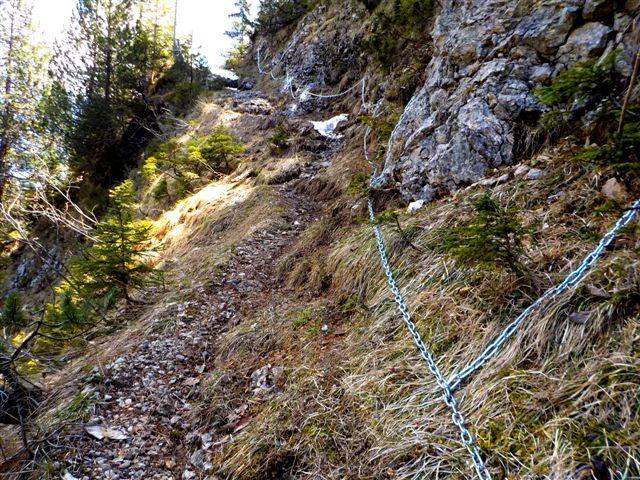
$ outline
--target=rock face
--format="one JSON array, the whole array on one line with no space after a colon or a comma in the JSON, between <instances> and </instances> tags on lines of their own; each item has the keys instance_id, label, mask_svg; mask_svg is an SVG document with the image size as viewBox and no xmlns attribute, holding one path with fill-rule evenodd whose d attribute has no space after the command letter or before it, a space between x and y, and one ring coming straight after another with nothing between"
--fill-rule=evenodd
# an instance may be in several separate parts
<instances>
[{"instance_id":1,"label":"rock face","mask_svg":"<svg viewBox=\"0 0 640 480\"><path fill-rule=\"evenodd\" d=\"M441 194L457 190L482 178L489 169L517 161L517 146L520 142L518 125L534 125L542 109L533 96L533 90L563 70L593 56L605 55L621 47L617 67L624 73L630 71L632 56L631 40L627 33L630 17L621 5L615 13L612 0L549 0L542 2L499 0L446 0L433 28L434 55L426 71L427 81L410 102L394 135L381 181L384 186L398 186L406 200L430 200Z\"/></svg>"},{"instance_id":2,"label":"rock face","mask_svg":"<svg viewBox=\"0 0 640 480\"><path fill-rule=\"evenodd\" d=\"M349 79L351 73L361 70L356 66L360 63L361 43L364 33L360 27L364 22L357 21L365 14L365 9L360 3L346 3L330 10L322 4L303 18L281 52L271 51L266 42L259 46L260 54L263 59L261 68L283 81L282 93L300 96L306 90L320 91L324 88L337 86L342 78L350 84L358 80L357 75ZM298 114L313 110L314 104L323 101L316 98L305 97L301 98Z\"/></svg>"}]
</instances>

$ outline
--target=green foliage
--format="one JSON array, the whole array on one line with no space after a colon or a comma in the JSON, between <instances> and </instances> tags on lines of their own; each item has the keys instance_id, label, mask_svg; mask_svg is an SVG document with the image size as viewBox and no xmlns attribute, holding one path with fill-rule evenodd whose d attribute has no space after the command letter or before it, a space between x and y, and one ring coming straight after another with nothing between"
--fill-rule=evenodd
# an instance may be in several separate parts
<instances>
[{"instance_id":1,"label":"green foliage","mask_svg":"<svg viewBox=\"0 0 640 480\"><path fill-rule=\"evenodd\" d=\"M237 41L235 45L227 55L227 59L225 62L225 68L232 70L238 67L241 62L245 57L248 50L249 43L249 39L254 30L255 26L251 18L251 8L248 0L236 0L234 5L239 10L228 16L234 20L231 29L224 34Z\"/></svg>"},{"instance_id":2,"label":"green foliage","mask_svg":"<svg viewBox=\"0 0 640 480\"><path fill-rule=\"evenodd\" d=\"M152 114L145 101L163 71L169 66L170 38L167 34L167 17L158 4L142 3L135 0L84 0L78 3L68 33L67 41L61 43L55 56L51 70L62 85L74 92L70 111L72 120L66 128L66 146L72 157L70 163L74 173L82 175L84 180L92 184L107 187L122 178L135 159L140 140L140 134L135 135L137 141L133 141L133 131L141 128Z\"/></svg>"},{"instance_id":3,"label":"green foliage","mask_svg":"<svg viewBox=\"0 0 640 480\"><path fill-rule=\"evenodd\" d=\"M158 159L153 156L149 156L145 161L141 170L141 174L144 179L150 182L158 173Z\"/></svg>"},{"instance_id":4,"label":"green foliage","mask_svg":"<svg viewBox=\"0 0 640 480\"><path fill-rule=\"evenodd\" d=\"M91 308L86 302L81 302L75 299L73 290L70 286L65 285L60 288L59 292L60 296L58 304L48 304L46 314L46 323L57 333L73 333L92 323Z\"/></svg>"},{"instance_id":5,"label":"green foliage","mask_svg":"<svg viewBox=\"0 0 640 480\"><path fill-rule=\"evenodd\" d=\"M434 16L435 0L393 0L377 7L382 2L363 2L369 10L376 9L373 25L373 29L369 37L363 41L362 47L366 51L375 54L378 61L385 70L390 70L405 57L399 53L409 47L418 48L424 46L425 32L429 23Z\"/></svg>"},{"instance_id":6,"label":"green foliage","mask_svg":"<svg viewBox=\"0 0 640 480\"><path fill-rule=\"evenodd\" d=\"M222 174L230 173L237 165L236 156L243 152L245 147L230 134L226 128L221 126L214 129L210 136L185 143L172 139L162 144L157 145L146 160L142 170L142 175L146 178L151 178L152 172L156 174L160 172L171 172L174 178L189 182L197 179L207 171ZM156 195L162 196L165 192L158 191ZM160 183L156 188L165 189Z\"/></svg>"},{"instance_id":7,"label":"green foliage","mask_svg":"<svg viewBox=\"0 0 640 480\"><path fill-rule=\"evenodd\" d=\"M168 196L169 192L167 178L162 178L155 187L152 192L152 197L157 201Z\"/></svg>"},{"instance_id":8,"label":"green foliage","mask_svg":"<svg viewBox=\"0 0 640 480\"><path fill-rule=\"evenodd\" d=\"M255 26L256 31L260 33L274 33L296 22L306 13L312 8L315 2L312 0L262 0L260 6Z\"/></svg>"},{"instance_id":9,"label":"green foliage","mask_svg":"<svg viewBox=\"0 0 640 480\"><path fill-rule=\"evenodd\" d=\"M199 145L200 154L208 166L216 171L227 173L231 171L235 168L235 157L243 152L246 147L239 143L230 135L225 127L219 126Z\"/></svg>"},{"instance_id":10,"label":"green foliage","mask_svg":"<svg viewBox=\"0 0 640 480\"><path fill-rule=\"evenodd\" d=\"M205 90L203 85L195 82L187 82L176 85L167 96L167 99L171 105L173 111L174 111L178 114L182 114L188 111L193 107L200 96Z\"/></svg>"},{"instance_id":11,"label":"green foliage","mask_svg":"<svg viewBox=\"0 0 640 480\"><path fill-rule=\"evenodd\" d=\"M420 231L420 227L413 222L409 223L403 227L400 221L401 217L401 213L397 210L393 209L389 209L379 213L375 218L375 223L378 225L387 224L391 224L395 229L402 239L404 245L412 248L417 251L422 252L421 248L413 243L413 240ZM361 219L364 221L370 221L367 219Z\"/></svg>"},{"instance_id":12,"label":"green foliage","mask_svg":"<svg viewBox=\"0 0 640 480\"><path fill-rule=\"evenodd\" d=\"M362 116L358 117L360 122L370 127L377 138L377 148L374 155L373 161L377 163L381 162L385 156L388 142L399 116L392 114L385 118L378 118L370 116Z\"/></svg>"},{"instance_id":13,"label":"green foliage","mask_svg":"<svg viewBox=\"0 0 640 480\"><path fill-rule=\"evenodd\" d=\"M615 68L615 61L619 51L614 51L601 62L596 58L583 62L563 72L552 80L551 85L539 88L534 91L534 95L543 104L553 109L544 114L540 123L542 132L552 139L556 139L565 134L582 115L591 110L605 100L605 108L600 113L600 118L609 114L613 99L619 94L622 83L621 78Z\"/></svg>"},{"instance_id":14,"label":"green foliage","mask_svg":"<svg viewBox=\"0 0 640 480\"><path fill-rule=\"evenodd\" d=\"M487 194L474 203L475 217L466 224L452 229L443 241L443 250L464 263L477 263L494 266L506 266L519 276L523 275L523 266L521 260L523 253L523 238L527 232L518 216L518 210L513 207L508 209L503 208Z\"/></svg>"},{"instance_id":15,"label":"green foliage","mask_svg":"<svg viewBox=\"0 0 640 480\"><path fill-rule=\"evenodd\" d=\"M579 154L578 158L600 165L613 168L616 172L620 173L631 170L634 171L640 171L640 159L638 156L640 145L640 122L626 123L623 127L622 132L611 134L608 142L602 146L593 146L587 147Z\"/></svg>"},{"instance_id":16,"label":"green foliage","mask_svg":"<svg viewBox=\"0 0 640 480\"><path fill-rule=\"evenodd\" d=\"M362 173L359 173L354 176L349 184L348 189L349 193L355 196L362 197L366 197L369 195L370 183L370 177Z\"/></svg>"},{"instance_id":17,"label":"green foliage","mask_svg":"<svg viewBox=\"0 0 640 480\"><path fill-rule=\"evenodd\" d=\"M47 144L33 135L39 116L36 108L38 95L42 94L40 83L44 61L37 48L31 43L32 27L31 2L24 0L12 0L3 3L0 7L0 203L5 192L5 188L12 179L13 169L25 171L32 164L31 152L40 148L41 144Z\"/></svg>"},{"instance_id":18,"label":"green foliage","mask_svg":"<svg viewBox=\"0 0 640 480\"><path fill-rule=\"evenodd\" d=\"M279 125L276 129L273 135L271 136L270 141L273 146L277 148L285 148L288 146L289 138L289 134L287 130L283 125Z\"/></svg>"},{"instance_id":19,"label":"green foliage","mask_svg":"<svg viewBox=\"0 0 640 480\"><path fill-rule=\"evenodd\" d=\"M102 297L109 294L114 288L120 290L128 300L132 289L143 288L160 282L160 272L156 271L145 262L153 250L149 245L152 225L147 221L139 221L134 218L132 206L135 196L131 179L110 190L109 196L110 204L108 217L96 226L90 235L97 241L87 250L84 258L76 259L72 264L72 271L78 282L78 289L89 298Z\"/></svg>"},{"instance_id":20,"label":"green foliage","mask_svg":"<svg viewBox=\"0 0 640 480\"><path fill-rule=\"evenodd\" d=\"M252 32L254 25L251 19L251 7L248 0L236 0L234 5L238 10L228 16L234 19L231 31L225 32L225 35L237 40L241 43L247 38L249 37Z\"/></svg>"},{"instance_id":21,"label":"green foliage","mask_svg":"<svg viewBox=\"0 0 640 480\"><path fill-rule=\"evenodd\" d=\"M0 327L6 329L11 332L14 332L26 326L28 320L24 312L22 300L19 294L15 292L13 292L6 297L0 317Z\"/></svg>"},{"instance_id":22,"label":"green foliage","mask_svg":"<svg viewBox=\"0 0 640 480\"><path fill-rule=\"evenodd\" d=\"M248 49L248 43L240 43L232 48L229 52L226 53L226 57L224 65L225 69L233 71L239 67L246 56Z\"/></svg>"},{"instance_id":23,"label":"green foliage","mask_svg":"<svg viewBox=\"0 0 640 480\"><path fill-rule=\"evenodd\" d=\"M615 61L619 51L614 51L601 62L596 58L581 63L561 73L553 79L551 85L536 89L534 93L539 101L546 106L566 108L570 107L573 102L591 99L595 101L610 97L617 92L620 80L615 68Z\"/></svg>"},{"instance_id":24,"label":"green foliage","mask_svg":"<svg viewBox=\"0 0 640 480\"><path fill-rule=\"evenodd\" d=\"M372 128L373 131L377 136L380 142L386 143L389 139L393 131L394 127L397 122L397 118L378 118L371 116L361 116L357 118L360 122Z\"/></svg>"}]
</instances>

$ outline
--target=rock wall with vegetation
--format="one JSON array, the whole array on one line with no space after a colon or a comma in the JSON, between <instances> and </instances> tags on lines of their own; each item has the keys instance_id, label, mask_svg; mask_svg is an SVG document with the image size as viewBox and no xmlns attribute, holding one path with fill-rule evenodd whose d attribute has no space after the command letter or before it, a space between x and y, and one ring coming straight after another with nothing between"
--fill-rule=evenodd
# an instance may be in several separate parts
<instances>
[{"instance_id":1,"label":"rock wall with vegetation","mask_svg":"<svg viewBox=\"0 0 640 480\"><path fill-rule=\"evenodd\" d=\"M432 199L444 193L457 190L480 179L492 168L520 161L541 145L539 141L531 140L532 133L545 109L535 96L535 88L548 84L553 77L581 62L594 58L600 61L617 52L615 69L628 76L633 68L636 35L632 25L633 2L582 0L533 2L529 0L511 1L486 1L444 1L439 9L433 30L433 57L426 69L424 85L416 93L398 130L384 170L387 186L398 185L406 199Z\"/></svg>"}]
</instances>

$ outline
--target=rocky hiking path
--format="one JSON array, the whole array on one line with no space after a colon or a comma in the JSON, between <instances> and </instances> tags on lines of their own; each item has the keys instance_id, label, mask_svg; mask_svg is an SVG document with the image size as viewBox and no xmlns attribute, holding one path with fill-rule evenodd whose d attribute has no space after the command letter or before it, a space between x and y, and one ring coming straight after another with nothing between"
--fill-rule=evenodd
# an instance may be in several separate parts
<instances>
[{"instance_id":1,"label":"rocky hiking path","mask_svg":"<svg viewBox=\"0 0 640 480\"><path fill-rule=\"evenodd\" d=\"M65 479L201 479L215 473L215 468L208 461L208 452L220 439L206 432L196 431L198 420L195 416L193 403L199 395L199 386L210 368L219 334L225 330L225 326L240 320L241 312L256 311L276 296L279 288L275 281L275 267L280 256L313 219L313 204L294 192L287 184L275 188L284 197L288 210L286 217L291 221L285 228L259 231L236 248L224 272L212 277L205 287L200 287L196 299L170 306L171 325L154 325L144 340L130 352L119 357L102 369L93 370L104 378L94 389L95 410L82 435L75 443L76 458L67 468ZM190 444L201 445L199 450L189 448Z\"/></svg>"}]
</instances>

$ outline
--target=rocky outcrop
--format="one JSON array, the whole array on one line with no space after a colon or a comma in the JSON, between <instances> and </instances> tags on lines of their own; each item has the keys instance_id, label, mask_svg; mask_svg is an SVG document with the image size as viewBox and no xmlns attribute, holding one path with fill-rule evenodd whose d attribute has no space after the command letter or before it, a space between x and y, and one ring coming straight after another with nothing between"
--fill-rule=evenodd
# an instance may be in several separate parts
<instances>
[{"instance_id":1,"label":"rocky outcrop","mask_svg":"<svg viewBox=\"0 0 640 480\"><path fill-rule=\"evenodd\" d=\"M542 108L533 96L533 90L563 70L594 56L606 55L618 47L622 49L616 65L624 73L630 73L632 59L630 32L631 16L621 7L614 11L614 2L599 0L548 0L544 2L497 0L446 0L443 4L432 34L434 42L434 55L427 69L426 82L409 104L394 136L383 174L383 186L398 186L406 200L424 199L429 200L443 193L454 191L483 177L490 168L513 163L517 160L517 148L522 130L518 126L535 124Z\"/></svg>"},{"instance_id":2,"label":"rocky outcrop","mask_svg":"<svg viewBox=\"0 0 640 480\"><path fill-rule=\"evenodd\" d=\"M361 51L360 47L364 32L358 25L363 25L361 21L366 9L357 3L329 7L322 5L312 11L302 19L284 47L278 43L270 46L268 42L271 38L258 40L258 46L263 63L261 68L272 73L277 77L283 77L291 82L294 90L299 95L304 88L320 89L326 86L332 86L352 74L356 80ZM284 81L285 89L289 88L288 82Z\"/></svg>"}]
</instances>

